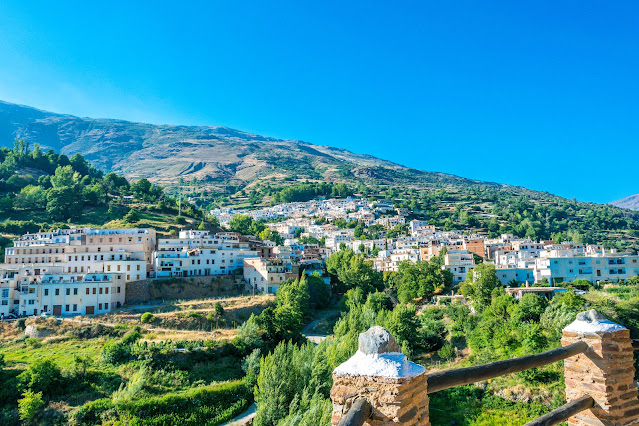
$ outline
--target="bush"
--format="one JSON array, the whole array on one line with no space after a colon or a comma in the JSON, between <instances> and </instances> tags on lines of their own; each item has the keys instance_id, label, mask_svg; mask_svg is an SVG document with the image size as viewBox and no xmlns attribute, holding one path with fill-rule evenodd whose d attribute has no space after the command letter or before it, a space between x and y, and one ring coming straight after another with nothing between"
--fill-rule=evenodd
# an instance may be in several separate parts
<instances>
[{"instance_id":1,"label":"bush","mask_svg":"<svg viewBox=\"0 0 639 426\"><path fill-rule=\"evenodd\" d=\"M224 309L221 304L220 302L216 302L214 306L215 312L215 314L219 317L220 317L224 315Z\"/></svg>"},{"instance_id":2,"label":"bush","mask_svg":"<svg viewBox=\"0 0 639 426\"><path fill-rule=\"evenodd\" d=\"M62 377L60 369L50 360L36 360L23 372L18 377L18 379L22 388L31 390L35 392L42 392L46 394L51 395L58 391Z\"/></svg>"},{"instance_id":3,"label":"bush","mask_svg":"<svg viewBox=\"0 0 639 426\"><path fill-rule=\"evenodd\" d=\"M29 423L35 418L41 409L44 405L42 397L42 392L34 392L28 389L22 393L22 398L18 400L18 407L20 419Z\"/></svg>"},{"instance_id":4,"label":"bush","mask_svg":"<svg viewBox=\"0 0 639 426\"><path fill-rule=\"evenodd\" d=\"M143 323L151 323L155 322L156 318L154 315L149 312L146 312L142 314L140 320Z\"/></svg>"},{"instance_id":5,"label":"bush","mask_svg":"<svg viewBox=\"0 0 639 426\"><path fill-rule=\"evenodd\" d=\"M101 351L101 357L102 361L106 363L115 365L127 360L130 355L130 348L125 344L121 342L109 341L103 347Z\"/></svg>"},{"instance_id":6,"label":"bush","mask_svg":"<svg viewBox=\"0 0 639 426\"><path fill-rule=\"evenodd\" d=\"M455 356L455 349L453 345L449 342L442 347L442 348L437 351L437 355L441 358L444 359L449 359Z\"/></svg>"}]
</instances>

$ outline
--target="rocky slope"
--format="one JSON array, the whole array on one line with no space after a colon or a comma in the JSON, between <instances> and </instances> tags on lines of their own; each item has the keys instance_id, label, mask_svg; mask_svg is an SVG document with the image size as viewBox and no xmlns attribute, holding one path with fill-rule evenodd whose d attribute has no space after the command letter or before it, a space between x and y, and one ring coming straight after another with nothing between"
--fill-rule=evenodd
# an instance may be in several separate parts
<instances>
[{"instance_id":1,"label":"rocky slope","mask_svg":"<svg viewBox=\"0 0 639 426\"><path fill-rule=\"evenodd\" d=\"M79 152L95 165L105 170L120 172L133 179L144 177L169 186L180 179L206 182L219 187L230 184L243 186L259 178L296 178L351 182L402 183L408 182L427 185L483 185L487 183L470 180L447 174L426 172L409 168L370 156L357 154L341 149L293 140L281 140L252 134L224 127L155 125L116 120L84 118L47 112L25 106L0 101L0 145L11 146L16 137L70 155Z\"/></svg>"},{"instance_id":2,"label":"rocky slope","mask_svg":"<svg viewBox=\"0 0 639 426\"><path fill-rule=\"evenodd\" d=\"M639 211L639 194L635 194L624 198L620 200L614 201L609 204L611 204L618 207L625 208L632 210Z\"/></svg>"}]
</instances>

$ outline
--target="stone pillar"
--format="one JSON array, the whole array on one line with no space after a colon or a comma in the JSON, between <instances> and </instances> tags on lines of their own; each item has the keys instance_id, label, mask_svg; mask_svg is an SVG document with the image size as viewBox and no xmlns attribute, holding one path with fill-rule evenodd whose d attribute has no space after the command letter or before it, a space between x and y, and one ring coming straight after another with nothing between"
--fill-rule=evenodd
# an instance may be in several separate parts
<instances>
[{"instance_id":1,"label":"stone pillar","mask_svg":"<svg viewBox=\"0 0 639 426\"><path fill-rule=\"evenodd\" d=\"M400 349L394 337L384 328L377 326L359 335L359 349L355 355L335 369L333 373L333 386L331 390L331 398L333 402L332 424L336 425L348 411L357 397L364 397L372 404L372 415L365 424L370 426L389 425L430 425L428 414L427 378L425 368L409 361L400 353Z\"/></svg>"},{"instance_id":2,"label":"stone pillar","mask_svg":"<svg viewBox=\"0 0 639 426\"><path fill-rule=\"evenodd\" d=\"M567 401L571 401L585 395L590 395L595 401L594 407L569 418L569 425L639 425L639 397L634 379L635 372L632 345L628 329L607 319L594 309L577 315L577 319L563 330L562 345L566 346L579 341L586 341L590 348L584 353L568 358L564 361L566 394Z\"/></svg>"}]
</instances>

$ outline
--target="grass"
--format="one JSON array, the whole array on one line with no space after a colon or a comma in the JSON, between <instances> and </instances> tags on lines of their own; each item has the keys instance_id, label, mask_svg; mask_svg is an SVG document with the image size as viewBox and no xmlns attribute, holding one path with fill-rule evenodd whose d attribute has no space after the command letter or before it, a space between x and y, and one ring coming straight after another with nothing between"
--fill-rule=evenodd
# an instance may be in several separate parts
<instances>
[{"instance_id":1,"label":"grass","mask_svg":"<svg viewBox=\"0 0 639 426\"><path fill-rule=\"evenodd\" d=\"M70 368L76 355L91 358L96 360L102 347L108 338L102 338L83 340L72 338L65 338L55 337L42 339L42 341L38 341L35 345L26 340L18 341L11 344L0 349L0 354L4 355L8 367L24 369L29 364L37 360L46 359L53 359L57 365L63 368Z\"/></svg>"}]
</instances>

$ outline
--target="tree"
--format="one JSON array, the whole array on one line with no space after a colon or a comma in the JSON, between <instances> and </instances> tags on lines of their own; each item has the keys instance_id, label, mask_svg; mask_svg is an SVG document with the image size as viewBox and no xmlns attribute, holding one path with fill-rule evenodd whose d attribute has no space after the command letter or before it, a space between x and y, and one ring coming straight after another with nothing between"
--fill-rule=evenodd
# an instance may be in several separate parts
<instances>
[{"instance_id":1,"label":"tree","mask_svg":"<svg viewBox=\"0 0 639 426\"><path fill-rule=\"evenodd\" d=\"M131 184L131 189L139 196L144 197L142 196L147 195L151 192L152 184L146 178L142 178L132 185Z\"/></svg>"},{"instance_id":2,"label":"tree","mask_svg":"<svg viewBox=\"0 0 639 426\"><path fill-rule=\"evenodd\" d=\"M466 297L472 300L476 308L481 311L491 304L493 288L494 289L502 286L496 274L495 266L484 263L476 265L474 269L468 272L466 281L461 288L462 294Z\"/></svg>"},{"instance_id":3,"label":"tree","mask_svg":"<svg viewBox=\"0 0 639 426\"><path fill-rule=\"evenodd\" d=\"M55 171L55 175L51 177L51 183L54 188L60 188L71 187L76 184L79 180L80 174L76 173L71 165L62 167L58 167Z\"/></svg>"},{"instance_id":4,"label":"tree","mask_svg":"<svg viewBox=\"0 0 639 426\"><path fill-rule=\"evenodd\" d=\"M528 293L523 295L523 296L519 302L512 311L512 318L519 322L538 322L541 316L549 305L546 299L538 295L532 293Z\"/></svg>"},{"instance_id":5,"label":"tree","mask_svg":"<svg viewBox=\"0 0 639 426\"><path fill-rule=\"evenodd\" d=\"M88 162L84 159L82 155L76 152L69 161L72 168L81 175L85 176L89 174L89 166Z\"/></svg>"},{"instance_id":6,"label":"tree","mask_svg":"<svg viewBox=\"0 0 639 426\"><path fill-rule=\"evenodd\" d=\"M251 234L250 230L253 223L253 219L250 216L242 214L237 214L229 221L229 226L233 232L237 232L243 235L249 235Z\"/></svg>"},{"instance_id":7,"label":"tree","mask_svg":"<svg viewBox=\"0 0 639 426\"><path fill-rule=\"evenodd\" d=\"M345 291L351 288L360 287L366 292L383 289L383 283L382 274L374 270L371 262L366 260L361 254L355 254L351 248L345 248L331 255L326 262L327 271L336 279L337 283L336 287L338 291Z\"/></svg>"},{"instance_id":8,"label":"tree","mask_svg":"<svg viewBox=\"0 0 639 426\"><path fill-rule=\"evenodd\" d=\"M123 220L127 223L136 223L140 220L138 212L134 209L133 208L129 210L129 211L123 218Z\"/></svg>"},{"instance_id":9,"label":"tree","mask_svg":"<svg viewBox=\"0 0 639 426\"><path fill-rule=\"evenodd\" d=\"M399 304L390 314L387 321L388 329L401 346L405 341L412 349L419 344L420 340L418 334L421 324L416 314L416 309L414 305Z\"/></svg>"},{"instance_id":10,"label":"tree","mask_svg":"<svg viewBox=\"0 0 639 426\"><path fill-rule=\"evenodd\" d=\"M77 217L82 213L82 204L75 189L67 186L65 187L55 187L49 190L47 196L47 203L46 208L47 214L52 220L63 221Z\"/></svg>"},{"instance_id":11,"label":"tree","mask_svg":"<svg viewBox=\"0 0 639 426\"><path fill-rule=\"evenodd\" d=\"M224 309L220 302L216 302L214 306L216 316L218 317L222 317L224 314Z\"/></svg>"},{"instance_id":12,"label":"tree","mask_svg":"<svg viewBox=\"0 0 639 426\"><path fill-rule=\"evenodd\" d=\"M45 189L42 186L28 185L21 189L20 193L15 197L14 204L15 208L30 209L42 209L46 207L47 201L47 194Z\"/></svg>"},{"instance_id":13,"label":"tree","mask_svg":"<svg viewBox=\"0 0 639 426\"><path fill-rule=\"evenodd\" d=\"M402 303L406 303L416 298L427 297L431 297L435 291L452 285L452 277L449 270L442 270L435 262L422 261L412 262L407 260L400 263L395 280L397 284L397 294L398 298Z\"/></svg>"}]
</instances>

